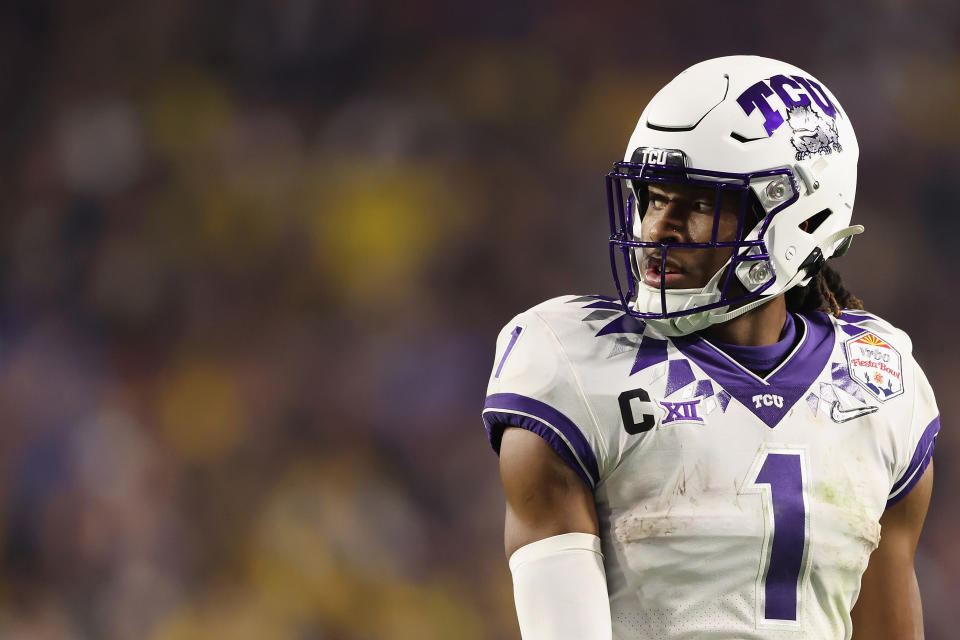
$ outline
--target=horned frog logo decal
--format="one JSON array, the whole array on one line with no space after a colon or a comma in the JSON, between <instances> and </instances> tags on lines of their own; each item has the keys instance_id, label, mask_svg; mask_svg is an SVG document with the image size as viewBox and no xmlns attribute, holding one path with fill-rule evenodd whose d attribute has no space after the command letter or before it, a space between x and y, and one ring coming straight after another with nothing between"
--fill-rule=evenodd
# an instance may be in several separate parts
<instances>
[{"instance_id":1,"label":"horned frog logo decal","mask_svg":"<svg viewBox=\"0 0 960 640\"><path fill-rule=\"evenodd\" d=\"M796 157L798 161L809 158L815 154L829 154L833 151L841 152L842 148L839 142L837 128L833 119L822 116L809 105L791 107L787 112L787 122L793 131L791 142L797 150Z\"/></svg>"}]
</instances>

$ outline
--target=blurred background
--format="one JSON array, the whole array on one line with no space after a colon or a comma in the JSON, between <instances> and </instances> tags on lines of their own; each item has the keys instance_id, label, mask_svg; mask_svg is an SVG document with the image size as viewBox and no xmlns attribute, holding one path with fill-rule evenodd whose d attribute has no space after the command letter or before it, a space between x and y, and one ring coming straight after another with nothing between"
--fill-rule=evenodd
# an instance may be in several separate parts
<instances>
[{"instance_id":1,"label":"blurred background","mask_svg":"<svg viewBox=\"0 0 960 640\"><path fill-rule=\"evenodd\" d=\"M757 53L792 61L826 82L852 116L862 148L857 220L869 230L837 266L868 308L907 330L940 399L944 427L937 449L937 485L917 560L929 640L954 639L960 575L958 458L955 319L960 311L960 219L960 4L938 2L606 2L589 11L577 2L394 2L371 0L9 0L0 7L0 217L0 637L13 640L232 640L518 639L502 539L502 492L479 414L498 329L518 311L561 293L610 293L603 174L619 158L642 107L659 87L696 60L733 53Z\"/></svg>"}]
</instances>

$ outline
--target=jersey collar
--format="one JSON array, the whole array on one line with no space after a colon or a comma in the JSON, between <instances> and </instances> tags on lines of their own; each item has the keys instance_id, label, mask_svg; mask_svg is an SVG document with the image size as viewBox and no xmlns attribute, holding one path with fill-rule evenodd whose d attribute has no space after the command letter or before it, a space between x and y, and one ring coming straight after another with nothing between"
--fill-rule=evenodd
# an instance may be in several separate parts
<instances>
[{"instance_id":1,"label":"jersey collar","mask_svg":"<svg viewBox=\"0 0 960 640\"><path fill-rule=\"evenodd\" d=\"M834 347L834 327L828 317L823 312L814 312L806 316L798 316L803 335L791 352L779 365L764 377L760 377L742 365L708 340L695 334L671 338L672 342L682 354L694 362L724 389L771 428L775 427L817 379L829 361ZM763 402L763 396L770 398L779 396L782 400Z\"/></svg>"}]
</instances>

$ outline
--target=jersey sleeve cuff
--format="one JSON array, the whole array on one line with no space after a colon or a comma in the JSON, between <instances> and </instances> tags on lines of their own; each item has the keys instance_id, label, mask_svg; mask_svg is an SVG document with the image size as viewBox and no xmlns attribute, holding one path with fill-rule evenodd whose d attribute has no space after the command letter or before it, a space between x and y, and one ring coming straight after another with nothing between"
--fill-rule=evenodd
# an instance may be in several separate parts
<instances>
[{"instance_id":1,"label":"jersey sleeve cuff","mask_svg":"<svg viewBox=\"0 0 960 640\"><path fill-rule=\"evenodd\" d=\"M491 446L498 455L504 429L508 426L522 428L533 432L542 437L551 447L584 481L589 487L594 488L599 480L598 464L592 448L581 431L571 419L553 407L541 401L517 394L507 393L500 393L487 396L483 410L483 419Z\"/></svg>"},{"instance_id":2,"label":"jersey sleeve cuff","mask_svg":"<svg viewBox=\"0 0 960 640\"><path fill-rule=\"evenodd\" d=\"M888 497L886 508L888 508L906 496L923 475L933 455L936 438L940 428L940 416L938 415L926 428L920 438L910 463L903 475L894 484Z\"/></svg>"}]
</instances>

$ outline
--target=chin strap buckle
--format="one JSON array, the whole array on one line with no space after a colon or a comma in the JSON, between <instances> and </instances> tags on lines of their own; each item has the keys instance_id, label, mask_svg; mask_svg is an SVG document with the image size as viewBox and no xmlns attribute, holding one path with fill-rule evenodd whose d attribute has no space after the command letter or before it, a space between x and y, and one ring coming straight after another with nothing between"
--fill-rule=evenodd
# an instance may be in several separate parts
<instances>
[{"instance_id":1,"label":"chin strap buckle","mask_svg":"<svg viewBox=\"0 0 960 640\"><path fill-rule=\"evenodd\" d=\"M833 233L825 239L819 246L815 247L803 262L798 269L798 274L806 268L806 275L801 286L805 284L821 270L826 261L826 257L838 257L843 255L849 248L853 236L862 233L865 228L861 225L853 225ZM832 251L831 255L824 257L824 251ZM839 246L834 249L834 245L839 241L841 241Z\"/></svg>"},{"instance_id":2,"label":"chin strap buckle","mask_svg":"<svg viewBox=\"0 0 960 640\"><path fill-rule=\"evenodd\" d=\"M815 247L799 267L797 271L805 269L806 277L811 278L815 276L822 268L826 261L820 248L821 247Z\"/></svg>"}]
</instances>

